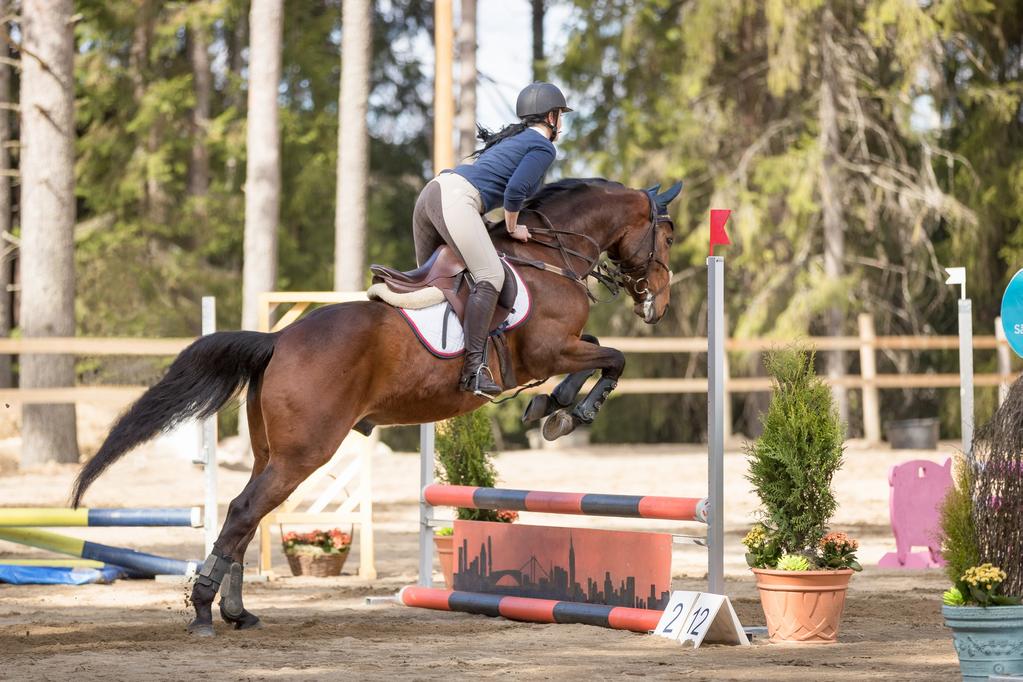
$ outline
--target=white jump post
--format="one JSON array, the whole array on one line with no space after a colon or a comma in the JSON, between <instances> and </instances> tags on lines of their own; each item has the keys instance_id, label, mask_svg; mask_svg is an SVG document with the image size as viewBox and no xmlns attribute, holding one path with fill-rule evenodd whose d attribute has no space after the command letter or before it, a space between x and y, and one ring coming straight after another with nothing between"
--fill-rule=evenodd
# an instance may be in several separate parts
<instances>
[{"instance_id":1,"label":"white jump post","mask_svg":"<svg viewBox=\"0 0 1023 682\"><path fill-rule=\"evenodd\" d=\"M961 424L962 450L969 460L972 454L974 419L973 334L972 325L972 300L966 297L965 267L952 267L946 269L949 276L945 284L960 285L960 297L958 301L958 315L960 382Z\"/></svg>"},{"instance_id":2,"label":"white jump post","mask_svg":"<svg viewBox=\"0 0 1023 682\"><path fill-rule=\"evenodd\" d=\"M434 515L433 506L427 503L423 494L426 487L434 482L435 442L435 426L433 422L420 425L420 476L421 482L419 500L420 523L419 536L419 574L418 585L424 587L432 587L434 548L432 536Z\"/></svg>"},{"instance_id":3,"label":"white jump post","mask_svg":"<svg viewBox=\"0 0 1023 682\"><path fill-rule=\"evenodd\" d=\"M725 357L724 342L724 258L711 256L707 258L708 278L708 323L707 327L708 353L708 491L709 508L707 536L708 566L708 592L715 594L724 594L724 566L723 553L724 531L724 468L723 464L724 438Z\"/></svg>"},{"instance_id":4,"label":"white jump post","mask_svg":"<svg viewBox=\"0 0 1023 682\"><path fill-rule=\"evenodd\" d=\"M724 575L724 428L726 392L725 387L726 375L724 288L724 257L714 256L714 245L729 245L730 241L725 226L732 211L725 209L711 209L710 216L709 254L707 259L708 281L707 330L708 352L707 362L708 374L708 525L706 541L708 556L708 593L725 595Z\"/></svg>"},{"instance_id":5,"label":"white jump post","mask_svg":"<svg viewBox=\"0 0 1023 682\"><path fill-rule=\"evenodd\" d=\"M202 463L204 467L205 482L204 525L205 546L206 556L211 554L218 534L217 479L217 416L213 415L202 421ZM216 302L214 297L202 297L202 335L208 335L216 332Z\"/></svg>"}]
</instances>

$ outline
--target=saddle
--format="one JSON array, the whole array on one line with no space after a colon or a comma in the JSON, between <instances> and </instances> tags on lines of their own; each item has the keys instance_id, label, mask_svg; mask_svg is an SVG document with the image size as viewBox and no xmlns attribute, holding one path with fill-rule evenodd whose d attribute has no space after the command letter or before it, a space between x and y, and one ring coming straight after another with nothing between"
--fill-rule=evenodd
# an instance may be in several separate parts
<instances>
[{"instance_id":1,"label":"saddle","mask_svg":"<svg viewBox=\"0 0 1023 682\"><path fill-rule=\"evenodd\" d=\"M471 291L472 279L464 262L454 249L443 244L418 268L404 272L382 265L374 264L370 266L374 282L367 292L370 299L379 300L401 308L422 309L446 301L460 322L464 320L465 305ZM505 274L504 282L490 327L491 331L498 329L506 320L514 305L518 291L516 279L507 262L502 257L501 261Z\"/></svg>"}]
</instances>

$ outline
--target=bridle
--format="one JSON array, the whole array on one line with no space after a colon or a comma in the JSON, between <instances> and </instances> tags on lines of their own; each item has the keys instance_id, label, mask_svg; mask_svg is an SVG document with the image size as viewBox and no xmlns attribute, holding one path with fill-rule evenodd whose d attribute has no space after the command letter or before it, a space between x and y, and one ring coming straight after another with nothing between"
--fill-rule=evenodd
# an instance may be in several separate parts
<instances>
[{"instance_id":1,"label":"bridle","mask_svg":"<svg viewBox=\"0 0 1023 682\"><path fill-rule=\"evenodd\" d=\"M674 233L674 223L671 217L667 214L666 209L657 205L652 195L647 192L650 208L648 232L639 240L638 245L628 258L609 259L616 268L622 282L628 284L632 284L633 291L638 295L647 294L648 298L657 298L670 284L670 275L671 271L669 265L656 256L656 248L657 226L663 223L668 223ZM655 292L651 292L646 285L649 281L650 269L653 264L660 266L669 276L664 285ZM630 261L642 251L648 235L649 237L649 250L645 260L641 263L629 266L623 264Z\"/></svg>"},{"instance_id":2,"label":"bridle","mask_svg":"<svg viewBox=\"0 0 1023 682\"><path fill-rule=\"evenodd\" d=\"M668 223L674 232L674 222L664 209L658 206L651 194L647 192L650 211L647 229L637 246L627 258L613 258L601 259L602 250L600 244L589 235L557 228L545 214L535 209L522 209L538 216L544 227L529 228L532 235L543 235L546 239L531 239L533 243L558 251L565 265L561 267L539 260L529 259L502 253L502 257L509 261L538 268L565 277L578 283L593 302L604 302L617 297L622 287L630 285L635 295L645 295L649 301L661 294L670 284L670 275L664 286L651 294L648 286L651 265L658 265L670 274L670 267L656 255L657 225ZM597 299L585 284L586 279L591 276L606 287L611 296L607 299ZM584 253L565 244L563 237L583 239L593 247L593 255ZM631 265L626 265L642 252L648 243L650 248L644 261ZM586 266L584 272L578 272L573 268L572 257L581 260Z\"/></svg>"}]
</instances>

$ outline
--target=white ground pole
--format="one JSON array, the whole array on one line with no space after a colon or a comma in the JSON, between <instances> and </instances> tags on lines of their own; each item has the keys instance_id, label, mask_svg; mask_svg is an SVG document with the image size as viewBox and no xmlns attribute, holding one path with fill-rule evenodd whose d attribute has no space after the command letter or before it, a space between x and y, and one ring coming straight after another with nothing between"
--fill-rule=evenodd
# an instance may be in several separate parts
<instances>
[{"instance_id":1,"label":"white ground pole","mask_svg":"<svg viewBox=\"0 0 1023 682\"><path fill-rule=\"evenodd\" d=\"M204 522L205 550L208 557L212 552L214 543L218 535L217 470L217 418L215 414L202 421L202 462L204 466L205 482ZM215 297L202 297L202 335L208 335L216 332L216 304Z\"/></svg>"},{"instance_id":2,"label":"white ground pole","mask_svg":"<svg viewBox=\"0 0 1023 682\"><path fill-rule=\"evenodd\" d=\"M715 594L724 594L724 465L723 461L724 445L724 398L725 337L724 320L724 258L712 256L707 258L708 278L708 323L707 327L708 353L708 495L709 502L707 537L708 565L708 592Z\"/></svg>"},{"instance_id":3,"label":"white ground pole","mask_svg":"<svg viewBox=\"0 0 1023 682\"><path fill-rule=\"evenodd\" d=\"M423 492L427 486L434 482L435 442L435 426L433 422L420 425L420 477L421 481L419 509L420 513L419 546L419 575L418 586L432 587L434 548L433 538L434 514L433 506L428 504L425 500Z\"/></svg>"},{"instance_id":4,"label":"white ground pole","mask_svg":"<svg viewBox=\"0 0 1023 682\"><path fill-rule=\"evenodd\" d=\"M965 267L961 267L945 268L949 276L945 283L960 286L960 297L958 301L958 315L961 419L962 449L968 459L972 454L974 419L974 390L972 300L966 297Z\"/></svg>"}]
</instances>

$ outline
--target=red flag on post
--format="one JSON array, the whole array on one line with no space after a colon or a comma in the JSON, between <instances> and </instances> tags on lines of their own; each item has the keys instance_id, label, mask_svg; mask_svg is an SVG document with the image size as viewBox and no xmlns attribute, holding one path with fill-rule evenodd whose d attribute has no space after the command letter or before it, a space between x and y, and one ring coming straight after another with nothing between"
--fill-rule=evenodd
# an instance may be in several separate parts
<instances>
[{"instance_id":1,"label":"red flag on post","mask_svg":"<svg viewBox=\"0 0 1023 682\"><path fill-rule=\"evenodd\" d=\"M729 245L731 242L725 229L725 225L729 218L731 210L727 209L712 209L710 219L710 255L714 256L714 249L715 245Z\"/></svg>"}]
</instances>

